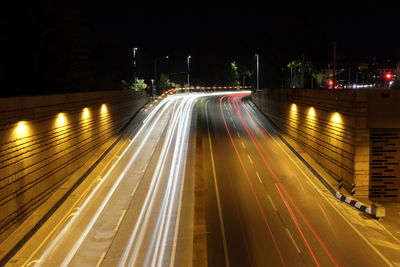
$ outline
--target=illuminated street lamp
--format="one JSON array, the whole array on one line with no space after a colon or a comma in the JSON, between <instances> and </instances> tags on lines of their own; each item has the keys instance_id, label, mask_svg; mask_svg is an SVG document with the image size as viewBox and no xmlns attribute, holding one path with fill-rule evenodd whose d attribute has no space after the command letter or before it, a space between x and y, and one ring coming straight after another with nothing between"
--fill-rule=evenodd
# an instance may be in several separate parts
<instances>
[{"instance_id":1,"label":"illuminated street lamp","mask_svg":"<svg viewBox=\"0 0 400 267\"><path fill-rule=\"evenodd\" d=\"M190 67L190 61L191 57L190 54L187 58L187 80L188 88L190 88L190 73L189 75Z\"/></svg>"},{"instance_id":2,"label":"illuminated street lamp","mask_svg":"<svg viewBox=\"0 0 400 267\"><path fill-rule=\"evenodd\" d=\"M155 90L154 81L156 80L152 79L151 80L152 86L152 90L153 100L155 97Z\"/></svg>"},{"instance_id":3,"label":"illuminated street lamp","mask_svg":"<svg viewBox=\"0 0 400 267\"><path fill-rule=\"evenodd\" d=\"M257 92L259 89L259 55L257 54L255 54L256 58L256 62L257 74Z\"/></svg>"},{"instance_id":4,"label":"illuminated street lamp","mask_svg":"<svg viewBox=\"0 0 400 267\"><path fill-rule=\"evenodd\" d=\"M133 49L133 54L134 64L134 68L133 72L134 82L136 82L136 77L135 73L136 69L136 51L139 49L136 47L134 48Z\"/></svg>"}]
</instances>

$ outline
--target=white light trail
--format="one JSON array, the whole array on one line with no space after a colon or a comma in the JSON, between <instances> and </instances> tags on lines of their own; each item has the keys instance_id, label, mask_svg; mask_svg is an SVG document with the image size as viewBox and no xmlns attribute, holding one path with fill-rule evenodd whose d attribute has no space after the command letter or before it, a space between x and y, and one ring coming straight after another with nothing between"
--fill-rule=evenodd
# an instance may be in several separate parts
<instances>
[{"instance_id":1,"label":"white light trail","mask_svg":"<svg viewBox=\"0 0 400 267\"><path fill-rule=\"evenodd\" d=\"M152 108L136 134L125 149L85 200L80 207L80 211L68 221L49 244L37 262L38 266L44 264L65 236L68 231L72 229L80 214L86 214L82 211L89 209L89 205L100 189L109 178L116 166L123 164L121 161L137 142L139 136L143 138L128 162L113 184L111 188L104 197L77 240L73 240L73 245L62 262L61 266L68 266L83 243L86 239L123 180L127 178L127 171L135 167L135 162L140 154L146 149L146 144L155 129L159 125L159 121L168 117L169 123L163 137L164 142L158 158L157 164L138 216L132 228L129 239L119 261L119 266L133 266L138 261L139 255L144 259L146 266L160 266L174 263L177 233L179 229L179 220L186 161L190 130L190 125L193 109L199 98L229 94L242 94L243 90L233 92L199 93L178 94L167 97ZM27 260L28 263L45 243L44 241ZM150 242L146 243L145 237L150 235ZM150 246L144 253L145 243Z\"/></svg>"},{"instance_id":2,"label":"white light trail","mask_svg":"<svg viewBox=\"0 0 400 267\"><path fill-rule=\"evenodd\" d=\"M134 161L140 153L146 142L142 142L139 148L134 155L130 160L126 166L124 170L118 178L116 182L105 198L94 216L86 228L84 232L75 244L73 248L63 262L63 266L66 266L71 260L98 218L103 210L105 206L124 176L126 172L131 166ZM96 194L100 188L108 178L110 174L118 164L123 157L127 153L138 137L148 125L150 120L146 120L143 124L129 144L102 179L96 186L81 206L82 211L90 202ZM48 257L60 241L65 235L79 216L74 216L63 228L59 233L53 240L42 255L39 260L40 263L43 263ZM166 101L158 109L156 108L149 113L149 117L153 117L157 114L159 109L162 107L168 108L171 104L171 101ZM154 122L149 131L145 135L145 141L150 137L151 131L157 124L158 120L160 120L162 114L158 114L158 117L154 119Z\"/></svg>"}]
</instances>

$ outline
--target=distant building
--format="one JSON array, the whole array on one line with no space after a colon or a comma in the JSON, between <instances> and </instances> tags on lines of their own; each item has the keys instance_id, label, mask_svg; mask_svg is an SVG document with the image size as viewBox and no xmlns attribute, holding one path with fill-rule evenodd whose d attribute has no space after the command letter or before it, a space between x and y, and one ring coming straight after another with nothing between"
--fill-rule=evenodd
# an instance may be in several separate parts
<instances>
[{"instance_id":1,"label":"distant building","mask_svg":"<svg viewBox=\"0 0 400 267\"><path fill-rule=\"evenodd\" d=\"M364 62L351 65L338 65L337 67L336 74L337 88L351 89L366 88L391 88L397 78L400 66L396 66L395 64L387 63L378 63L374 62L368 63ZM318 73L314 75L318 88L329 88L329 80L333 80L333 69L329 68L327 69L323 69Z\"/></svg>"},{"instance_id":2,"label":"distant building","mask_svg":"<svg viewBox=\"0 0 400 267\"><path fill-rule=\"evenodd\" d=\"M328 86L328 80L332 79L333 77L333 69L322 69L322 70L314 75L315 80L317 85L317 87L322 88L327 88Z\"/></svg>"}]
</instances>

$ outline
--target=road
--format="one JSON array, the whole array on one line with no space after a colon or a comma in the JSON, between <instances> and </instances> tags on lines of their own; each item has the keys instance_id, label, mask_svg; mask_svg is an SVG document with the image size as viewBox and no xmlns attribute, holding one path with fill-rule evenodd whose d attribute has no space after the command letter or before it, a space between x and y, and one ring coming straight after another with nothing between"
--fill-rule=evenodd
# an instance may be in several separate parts
<instances>
[{"instance_id":1,"label":"road","mask_svg":"<svg viewBox=\"0 0 400 267\"><path fill-rule=\"evenodd\" d=\"M96 170L37 232L18 252L9 262L9 266L185 266L190 265L192 257L193 207L194 191L192 163L194 159L192 141L196 118L194 108L198 98L209 95L199 93L173 95L139 113L136 131L132 129L125 134L123 144L113 151Z\"/></svg>"},{"instance_id":2,"label":"road","mask_svg":"<svg viewBox=\"0 0 400 267\"><path fill-rule=\"evenodd\" d=\"M230 95L211 98L203 102L201 118L203 131L204 165L210 166L204 170L204 175L207 179L205 188L206 202L207 252L209 266L400 266L400 244L383 233L374 221L333 197L317 179L282 141L273 126L248 99L248 92L241 95Z\"/></svg>"},{"instance_id":3,"label":"road","mask_svg":"<svg viewBox=\"0 0 400 267\"><path fill-rule=\"evenodd\" d=\"M204 178L204 199L207 261L210 266L400 266L400 245L382 232L377 223L335 199L282 141L274 128L248 99L249 91L210 93L182 93L171 95L141 112L133 123L123 135L123 140L110 152L93 172L40 228L9 262L8 266L191 266L193 261L195 212L195 177ZM200 157L196 145L202 145Z\"/></svg>"}]
</instances>

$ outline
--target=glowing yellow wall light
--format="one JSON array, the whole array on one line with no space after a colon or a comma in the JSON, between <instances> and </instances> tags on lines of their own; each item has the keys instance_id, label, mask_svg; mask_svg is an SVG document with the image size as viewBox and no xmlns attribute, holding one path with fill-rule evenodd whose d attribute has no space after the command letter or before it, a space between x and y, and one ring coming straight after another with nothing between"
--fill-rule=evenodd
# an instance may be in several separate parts
<instances>
[{"instance_id":1,"label":"glowing yellow wall light","mask_svg":"<svg viewBox=\"0 0 400 267\"><path fill-rule=\"evenodd\" d=\"M293 103L292 105L291 103L291 112L297 112L298 111L297 106L297 105Z\"/></svg>"},{"instance_id":2,"label":"glowing yellow wall light","mask_svg":"<svg viewBox=\"0 0 400 267\"><path fill-rule=\"evenodd\" d=\"M56 127L61 127L66 125L67 123L67 119L65 114L64 113L60 113L57 115L56 122Z\"/></svg>"},{"instance_id":3,"label":"glowing yellow wall light","mask_svg":"<svg viewBox=\"0 0 400 267\"><path fill-rule=\"evenodd\" d=\"M340 113L336 112L334 112L331 117L331 121L338 124L341 124L343 121L341 116Z\"/></svg>"},{"instance_id":4,"label":"glowing yellow wall light","mask_svg":"<svg viewBox=\"0 0 400 267\"><path fill-rule=\"evenodd\" d=\"M107 114L108 113L108 109L106 105L107 104L102 104L101 109L101 114Z\"/></svg>"},{"instance_id":5,"label":"glowing yellow wall light","mask_svg":"<svg viewBox=\"0 0 400 267\"><path fill-rule=\"evenodd\" d=\"M26 121L22 121L18 122L16 127L15 128L14 132L16 136L17 140L18 139L28 136L29 132L29 128Z\"/></svg>"},{"instance_id":6,"label":"glowing yellow wall light","mask_svg":"<svg viewBox=\"0 0 400 267\"><path fill-rule=\"evenodd\" d=\"M90 112L89 107L88 109L87 107L83 109L82 114L82 119L85 120L90 118Z\"/></svg>"},{"instance_id":7,"label":"glowing yellow wall light","mask_svg":"<svg viewBox=\"0 0 400 267\"><path fill-rule=\"evenodd\" d=\"M298 109L296 104L294 103L293 102L290 106L290 111L288 119L289 126L291 127L291 130L296 131L297 131L298 123Z\"/></svg>"},{"instance_id":8,"label":"glowing yellow wall light","mask_svg":"<svg viewBox=\"0 0 400 267\"><path fill-rule=\"evenodd\" d=\"M308 115L312 117L315 117L316 115L315 109L312 107L310 107L308 111Z\"/></svg>"}]
</instances>

